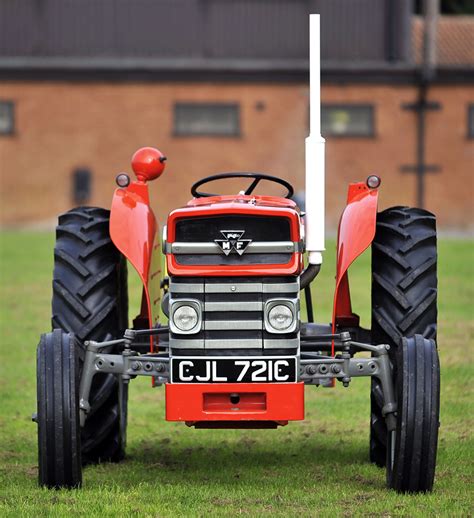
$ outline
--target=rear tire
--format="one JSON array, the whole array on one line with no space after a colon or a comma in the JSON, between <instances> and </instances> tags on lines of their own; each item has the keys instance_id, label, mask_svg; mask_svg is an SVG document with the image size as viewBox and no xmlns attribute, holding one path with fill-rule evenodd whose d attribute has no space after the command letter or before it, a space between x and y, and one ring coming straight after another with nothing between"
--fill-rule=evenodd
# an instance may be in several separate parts
<instances>
[{"instance_id":1,"label":"rear tire","mask_svg":"<svg viewBox=\"0 0 474 518\"><path fill-rule=\"evenodd\" d=\"M56 231L57 238L54 253L53 295L52 302L52 328L74 333L82 343L87 340L103 341L121 337L128 324L128 305L126 261L111 241L109 233L109 211L99 208L80 207L61 215ZM122 380L113 374L96 374L93 379L89 402L91 407L85 425L81 431L82 459L84 464L105 461L118 461L124 459L128 391L121 388ZM115 352L111 348L103 352Z\"/></svg>"},{"instance_id":2,"label":"rear tire","mask_svg":"<svg viewBox=\"0 0 474 518\"><path fill-rule=\"evenodd\" d=\"M398 351L395 366L395 391L397 402L397 422L395 431L388 434L387 446L387 486L399 492L428 492L432 490L435 472L439 422L440 380L439 363L435 342L419 335L403 339Z\"/></svg>"},{"instance_id":3,"label":"rear tire","mask_svg":"<svg viewBox=\"0 0 474 518\"><path fill-rule=\"evenodd\" d=\"M52 332L42 335L37 351L37 407L38 441L39 481L40 485L52 488L71 488L80 487L82 482L79 416L79 364L78 360L79 346L73 334L67 334L58 329Z\"/></svg>"},{"instance_id":4,"label":"rear tire","mask_svg":"<svg viewBox=\"0 0 474 518\"><path fill-rule=\"evenodd\" d=\"M372 246L372 344L390 344L390 358L394 361L398 346L402 337L418 334L430 339L436 340L437 319L437 270L436 223L435 216L426 210L404 207L392 207L377 214L376 234ZM386 465L387 437L387 428L382 414L383 396L379 380L372 377L371 384L370 455L370 461L381 467Z\"/></svg>"}]
</instances>

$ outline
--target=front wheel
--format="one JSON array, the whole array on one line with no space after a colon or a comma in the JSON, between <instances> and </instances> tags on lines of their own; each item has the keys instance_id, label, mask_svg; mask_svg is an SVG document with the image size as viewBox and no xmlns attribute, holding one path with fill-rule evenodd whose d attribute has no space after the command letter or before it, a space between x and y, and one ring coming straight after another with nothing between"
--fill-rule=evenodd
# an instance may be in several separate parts
<instances>
[{"instance_id":1,"label":"front wheel","mask_svg":"<svg viewBox=\"0 0 474 518\"><path fill-rule=\"evenodd\" d=\"M408 338L403 338L397 352L395 364L395 391L397 402L397 412L396 429L387 435L387 486L399 492L428 492L432 490L434 480L436 460L439 422L440 373L438 356L435 342L420 335Z\"/></svg>"},{"instance_id":2,"label":"front wheel","mask_svg":"<svg viewBox=\"0 0 474 518\"><path fill-rule=\"evenodd\" d=\"M79 487L82 482L80 431L79 422L79 363L78 358L79 346L73 334L69 334L57 329L52 332L42 335L37 351L37 412L38 434L39 484L51 488L70 488Z\"/></svg>"}]
</instances>

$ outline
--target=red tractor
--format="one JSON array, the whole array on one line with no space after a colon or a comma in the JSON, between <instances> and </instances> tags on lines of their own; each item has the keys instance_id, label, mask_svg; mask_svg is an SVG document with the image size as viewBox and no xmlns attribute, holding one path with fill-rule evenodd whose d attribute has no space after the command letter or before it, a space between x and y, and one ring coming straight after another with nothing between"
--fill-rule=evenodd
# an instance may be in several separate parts
<instances>
[{"instance_id":1,"label":"red tractor","mask_svg":"<svg viewBox=\"0 0 474 518\"><path fill-rule=\"evenodd\" d=\"M307 141L306 214L292 201L293 187L285 180L259 173L226 173L207 177L192 186L189 204L170 213L160 242L156 220L150 207L147 183L162 175L166 158L156 149L144 148L136 152L131 163L137 180L120 173L110 212L100 208L79 207L60 216L56 234L52 308L52 332L42 335L37 354L39 483L48 487L80 487L83 464L119 460L125 457L129 381L138 376L149 376L154 387L166 387L166 421L180 421L197 428L274 428L304 418L304 385L331 386L337 381L348 387L353 377L371 376L370 461L386 469L388 487L401 492L431 491L434 479L439 421L439 366L436 346L437 296L435 216L424 210L397 206L377 213L379 178L371 175L366 182L351 184L339 228L333 318L331 325L313 323L310 287L320 269L324 247L324 141L319 134L319 17L311 15L311 134ZM367 248L372 245L372 329L363 329L351 307L348 274L349 265ZM128 321L127 258L144 282L141 310L130 328ZM202 190L205 182L220 183L230 178L243 180L241 192L219 196ZM279 197L253 194L257 186L266 182L278 183L285 192ZM300 291L305 291L307 323L301 319ZM167 275L161 276L163 250ZM160 309L168 322L159 322Z\"/></svg>"}]
</instances>

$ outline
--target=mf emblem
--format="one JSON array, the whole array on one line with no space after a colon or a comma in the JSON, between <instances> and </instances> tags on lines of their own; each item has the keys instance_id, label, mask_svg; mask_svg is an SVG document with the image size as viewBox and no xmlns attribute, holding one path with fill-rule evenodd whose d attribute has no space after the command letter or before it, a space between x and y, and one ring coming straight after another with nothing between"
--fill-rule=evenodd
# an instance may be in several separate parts
<instances>
[{"instance_id":1,"label":"mf emblem","mask_svg":"<svg viewBox=\"0 0 474 518\"><path fill-rule=\"evenodd\" d=\"M232 252L236 252L237 254L242 255L252 240L250 239L241 239L245 232L246 231L240 230L220 230L221 234L223 235L224 239L217 239L214 241L218 244L222 251L226 256Z\"/></svg>"}]
</instances>

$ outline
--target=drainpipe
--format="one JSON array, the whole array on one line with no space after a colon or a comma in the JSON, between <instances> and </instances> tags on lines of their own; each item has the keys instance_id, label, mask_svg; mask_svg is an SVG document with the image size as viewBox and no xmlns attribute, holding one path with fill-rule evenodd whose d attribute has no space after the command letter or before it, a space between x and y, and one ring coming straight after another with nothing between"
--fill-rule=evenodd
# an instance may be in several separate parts
<instances>
[{"instance_id":1,"label":"drainpipe","mask_svg":"<svg viewBox=\"0 0 474 518\"><path fill-rule=\"evenodd\" d=\"M436 63L436 42L437 22L439 10L439 0L424 0L423 54L421 72L418 87L417 136L417 205L420 209L425 207L425 177L428 167L426 163L426 115L428 110L433 109L427 101L428 97L429 84L433 81L435 73Z\"/></svg>"}]
</instances>

